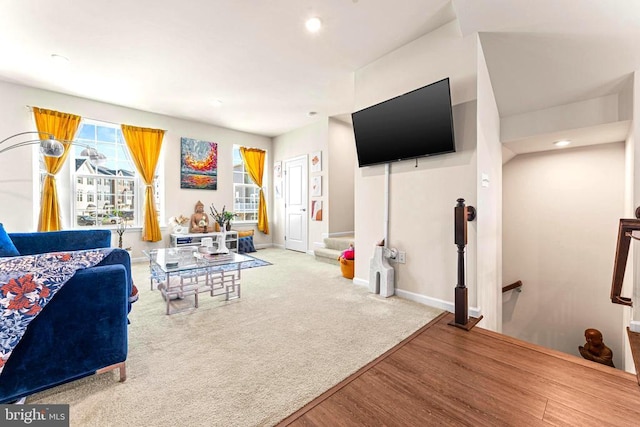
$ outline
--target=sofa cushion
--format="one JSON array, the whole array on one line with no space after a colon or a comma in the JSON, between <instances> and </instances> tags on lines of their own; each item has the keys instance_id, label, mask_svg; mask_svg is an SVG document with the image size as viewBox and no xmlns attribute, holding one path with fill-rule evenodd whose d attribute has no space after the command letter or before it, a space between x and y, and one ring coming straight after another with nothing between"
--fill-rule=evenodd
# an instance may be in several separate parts
<instances>
[{"instance_id":1,"label":"sofa cushion","mask_svg":"<svg viewBox=\"0 0 640 427\"><path fill-rule=\"evenodd\" d=\"M253 236L248 236L244 237L240 237L238 240L238 253L241 253L239 254L245 253L256 252L253 241Z\"/></svg>"},{"instance_id":2,"label":"sofa cushion","mask_svg":"<svg viewBox=\"0 0 640 427\"><path fill-rule=\"evenodd\" d=\"M239 230L237 231L239 239L241 237L253 236L254 234L254 230Z\"/></svg>"},{"instance_id":3,"label":"sofa cushion","mask_svg":"<svg viewBox=\"0 0 640 427\"><path fill-rule=\"evenodd\" d=\"M5 230L2 223L0 223L0 257L7 257L16 256L20 255L20 254L14 244Z\"/></svg>"},{"instance_id":4,"label":"sofa cushion","mask_svg":"<svg viewBox=\"0 0 640 427\"><path fill-rule=\"evenodd\" d=\"M107 248L111 246L112 234L110 230L98 229L92 229L88 230L67 230L32 233L10 233L10 237L18 251L20 255L30 255L50 252L71 251L101 248Z\"/></svg>"}]
</instances>

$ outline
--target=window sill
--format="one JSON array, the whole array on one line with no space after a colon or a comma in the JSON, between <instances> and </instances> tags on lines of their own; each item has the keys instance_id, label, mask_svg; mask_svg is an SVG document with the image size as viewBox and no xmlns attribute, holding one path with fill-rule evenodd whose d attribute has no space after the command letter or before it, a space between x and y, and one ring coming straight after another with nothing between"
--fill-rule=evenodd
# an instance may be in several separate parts
<instances>
[{"instance_id":1,"label":"window sill","mask_svg":"<svg viewBox=\"0 0 640 427\"><path fill-rule=\"evenodd\" d=\"M233 227L237 225L245 226L246 225L253 226L253 225L257 226L258 222L259 221L235 221L231 223Z\"/></svg>"}]
</instances>

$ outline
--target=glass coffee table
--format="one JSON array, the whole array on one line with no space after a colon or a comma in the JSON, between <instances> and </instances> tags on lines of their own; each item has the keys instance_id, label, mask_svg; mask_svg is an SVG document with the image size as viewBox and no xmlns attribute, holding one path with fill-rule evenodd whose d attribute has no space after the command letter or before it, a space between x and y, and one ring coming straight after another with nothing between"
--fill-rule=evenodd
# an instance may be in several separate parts
<instances>
[{"instance_id":1,"label":"glass coffee table","mask_svg":"<svg viewBox=\"0 0 640 427\"><path fill-rule=\"evenodd\" d=\"M170 308L172 300L181 299L190 296L194 296L194 307L189 307L189 309L198 307L198 294L208 292L212 297L225 295L225 300L240 298L241 294L241 266L243 262L253 260L250 257L232 252L218 255L204 254L199 251L197 246L181 246L183 247L146 250L142 252L149 258L151 291L156 284L167 304L166 314L171 314Z\"/></svg>"}]
</instances>

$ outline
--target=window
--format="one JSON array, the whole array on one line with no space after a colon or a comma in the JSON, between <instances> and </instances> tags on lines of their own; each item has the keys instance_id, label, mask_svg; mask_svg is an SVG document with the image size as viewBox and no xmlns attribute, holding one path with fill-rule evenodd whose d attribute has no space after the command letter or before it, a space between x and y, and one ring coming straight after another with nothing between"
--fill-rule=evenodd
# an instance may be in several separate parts
<instances>
[{"instance_id":1,"label":"window","mask_svg":"<svg viewBox=\"0 0 640 427\"><path fill-rule=\"evenodd\" d=\"M233 174L234 196L234 205L233 210L237 215L235 222L257 222L258 218L259 188L251 179L245 168L240 152L240 146L234 144L233 149Z\"/></svg>"},{"instance_id":2,"label":"window","mask_svg":"<svg viewBox=\"0 0 640 427\"><path fill-rule=\"evenodd\" d=\"M119 125L91 120L83 119L65 166L70 168L71 184L74 188L66 189L76 196L71 207L70 217L74 219L71 225L74 229L115 224L120 220L114 217L119 216L126 219L131 226L141 226L143 221L142 212L145 186L132 161ZM155 189L156 210L160 214L160 204L161 184L156 175ZM61 179L58 184L60 193L65 190ZM44 176L43 162L39 175Z\"/></svg>"}]
</instances>

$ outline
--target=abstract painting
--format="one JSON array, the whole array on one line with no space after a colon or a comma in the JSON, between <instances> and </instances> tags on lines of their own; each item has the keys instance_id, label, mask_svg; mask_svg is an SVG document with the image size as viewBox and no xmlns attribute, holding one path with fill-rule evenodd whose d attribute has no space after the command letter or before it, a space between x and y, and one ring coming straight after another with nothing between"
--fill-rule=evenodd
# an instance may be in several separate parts
<instances>
[{"instance_id":1,"label":"abstract painting","mask_svg":"<svg viewBox=\"0 0 640 427\"><path fill-rule=\"evenodd\" d=\"M322 201L320 200L313 200L312 202L311 217L312 221L322 221Z\"/></svg>"},{"instance_id":2,"label":"abstract painting","mask_svg":"<svg viewBox=\"0 0 640 427\"><path fill-rule=\"evenodd\" d=\"M217 190L217 143L181 137L181 188Z\"/></svg>"}]
</instances>

